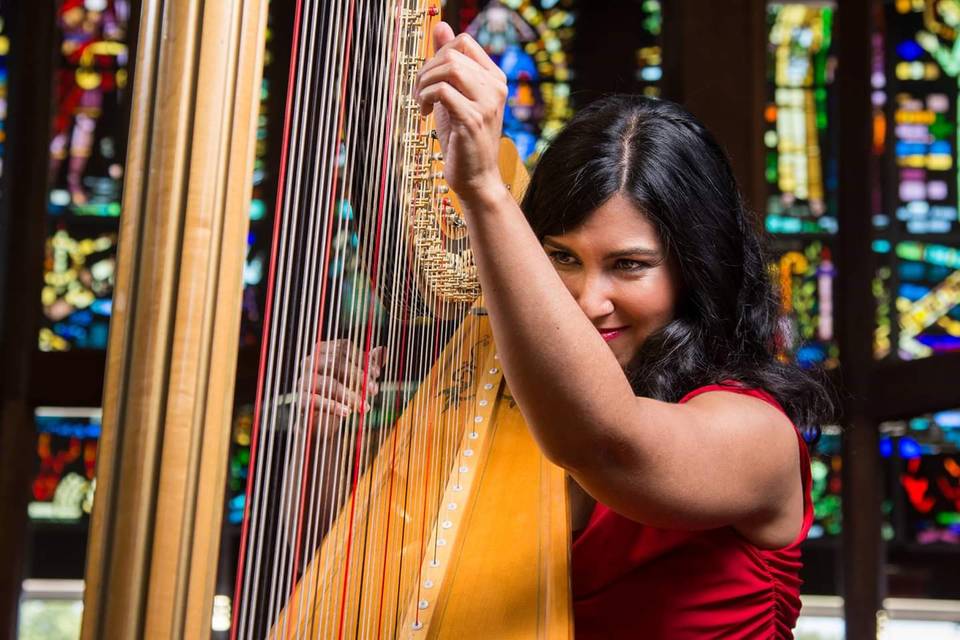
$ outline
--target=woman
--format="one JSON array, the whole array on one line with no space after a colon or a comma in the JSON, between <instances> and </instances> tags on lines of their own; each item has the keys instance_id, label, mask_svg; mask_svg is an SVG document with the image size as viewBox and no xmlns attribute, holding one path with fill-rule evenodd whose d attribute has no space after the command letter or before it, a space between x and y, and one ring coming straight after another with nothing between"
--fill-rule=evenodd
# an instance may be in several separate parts
<instances>
[{"instance_id":1,"label":"woman","mask_svg":"<svg viewBox=\"0 0 960 640\"><path fill-rule=\"evenodd\" d=\"M831 406L826 391L808 376L777 359L777 301L767 277L758 234L743 207L728 161L712 137L688 114L673 104L634 96L601 100L577 115L542 156L520 209L500 180L496 155L506 91L503 75L469 36L457 36L443 23L434 32L438 53L422 67L414 93L423 113L434 111L445 160L445 177L462 204L501 361L512 392L544 454L570 474L574 523L573 580L577 637L722 638L789 638L799 612L799 547L812 521L808 452L796 425L814 429Z\"/></svg>"}]
</instances>

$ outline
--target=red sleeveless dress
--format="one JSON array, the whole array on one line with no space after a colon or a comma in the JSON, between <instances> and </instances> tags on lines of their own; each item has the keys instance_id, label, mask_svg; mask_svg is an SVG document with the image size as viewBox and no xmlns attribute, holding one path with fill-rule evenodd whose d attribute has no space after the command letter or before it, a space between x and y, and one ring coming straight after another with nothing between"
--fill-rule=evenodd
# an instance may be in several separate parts
<instances>
[{"instance_id":1,"label":"red sleeveless dress","mask_svg":"<svg viewBox=\"0 0 960 640\"><path fill-rule=\"evenodd\" d=\"M681 640L714 638L755 640L790 638L800 611L800 547L813 521L810 462L805 442L797 431L804 496L803 526L796 540L782 550L762 550L747 541L732 527L701 531L666 530L647 526L625 518L598 502L586 526L572 544L572 578L576 640L630 638ZM731 386L713 385L698 388L681 399L681 403L707 391L729 391L759 398L784 411L774 398L764 391Z\"/></svg>"}]
</instances>

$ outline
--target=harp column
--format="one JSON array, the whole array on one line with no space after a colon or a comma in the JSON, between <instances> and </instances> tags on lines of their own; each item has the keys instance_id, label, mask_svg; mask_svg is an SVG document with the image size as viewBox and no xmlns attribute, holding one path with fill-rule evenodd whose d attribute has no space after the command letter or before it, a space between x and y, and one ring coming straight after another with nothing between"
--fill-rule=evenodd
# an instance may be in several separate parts
<instances>
[{"instance_id":1,"label":"harp column","mask_svg":"<svg viewBox=\"0 0 960 640\"><path fill-rule=\"evenodd\" d=\"M114 304L103 405L103 429L97 466L97 489L87 560L82 638L195 638L209 635L227 461L258 102L268 0L234 0L227 2L144 0L142 4Z\"/></svg>"}]
</instances>

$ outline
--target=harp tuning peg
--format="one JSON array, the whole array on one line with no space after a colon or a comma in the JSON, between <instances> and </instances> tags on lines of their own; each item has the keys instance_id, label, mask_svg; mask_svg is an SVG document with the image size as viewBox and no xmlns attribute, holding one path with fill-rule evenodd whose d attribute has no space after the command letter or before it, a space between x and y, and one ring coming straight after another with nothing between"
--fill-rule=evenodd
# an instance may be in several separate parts
<instances>
[{"instance_id":1,"label":"harp tuning peg","mask_svg":"<svg viewBox=\"0 0 960 640\"><path fill-rule=\"evenodd\" d=\"M433 17L439 15L439 8L435 5L430 5L427 10L428 16Z\"/></svg>"}]
</instances>

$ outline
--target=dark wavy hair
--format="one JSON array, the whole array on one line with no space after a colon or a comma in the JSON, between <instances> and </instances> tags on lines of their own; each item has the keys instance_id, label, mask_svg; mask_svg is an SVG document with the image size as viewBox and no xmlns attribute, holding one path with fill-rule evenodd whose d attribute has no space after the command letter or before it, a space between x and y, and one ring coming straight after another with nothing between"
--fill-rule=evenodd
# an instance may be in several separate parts
<instances>
[{"instance_id":1,"label":"dark wavy hair","mask_svg":"<svg viewBox=\"0 0 960 640\"><path fill-rule=\"evenodd\" d=\"M672 102L633 95L614 95L594 102L577 114L552 142L538 162L521 206L538 239L572 230L616 193L628 198L652 222L668 254L674 257L681 273L681 292L673 320L646 340L626 371L637 395L674 402L699 386L731 380L772 394L811 443L818 438L821 424L833 418L834 398L821 371L805 371L781 357L780 304L768 270L761 228L745 207L726 154L710 133L690 114Z\"/></svg>"}]
</instances>

